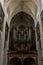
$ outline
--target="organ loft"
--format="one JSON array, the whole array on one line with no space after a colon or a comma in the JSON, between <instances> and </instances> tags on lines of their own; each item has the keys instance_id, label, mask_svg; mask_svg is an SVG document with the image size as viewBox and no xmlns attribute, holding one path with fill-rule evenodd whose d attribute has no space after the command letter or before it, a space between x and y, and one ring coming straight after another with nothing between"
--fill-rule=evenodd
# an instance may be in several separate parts
<instances>
[{"instance_id":1,"label":"organ loft","mask_svg":"<svg viewBox=\"0 0 43 65\"><path fill-rule=\"evenodd\" d=\"M37 54L36 45L35 34L35 30L34 21L31 16L22 11L21 12L17 14L12 18L10 28L10 36L9 41L10 39L9 44L8 57L8 64L12 64L10 65L14 64L17 65L15 64L21 65L21 61L22 63L22 65L27 65L31 64L29 65L33 64L37 64ZM13 57L14 57L14 58L13 59ZM16 60L17 60L17 61L16 62ZM9 63L9 61L10 61L10 62Z\"/></svg>"},{"instance_id":2,"label":"organ loft","mask_svg":"<svg viewBox=\"0 0 43 65\"><path fill-rule=\"evenodd\" d=\"M43 65L43 0L0 0L0 65Z\"/></svg>"}]
</instances>

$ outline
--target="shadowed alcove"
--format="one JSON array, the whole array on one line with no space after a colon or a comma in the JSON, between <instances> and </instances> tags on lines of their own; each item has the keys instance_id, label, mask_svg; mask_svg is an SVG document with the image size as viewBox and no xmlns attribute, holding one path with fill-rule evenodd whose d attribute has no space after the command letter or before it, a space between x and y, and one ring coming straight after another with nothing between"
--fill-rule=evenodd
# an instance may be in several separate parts
<instances>
[{"instance_id":1,"label":"shadowed alcove","mask_svg":"<svg viewBox=\"0 0 43 65\"><path fill-rule=\"evenodd\" d=\"M35 65L35 60L32 58L26 58L23 63L23 65Z\"/></svg>"},{"instance_id":2,"label":"shadowed alcove","mask_svg":"<svg viewBox=\"0 0 43 65\"><path fill-rule=\"evenodd\" d=\"M18 58L12 58L10 62L10 65L22 65L22 63L20 59Z\"/></svg>"}]
</instances>

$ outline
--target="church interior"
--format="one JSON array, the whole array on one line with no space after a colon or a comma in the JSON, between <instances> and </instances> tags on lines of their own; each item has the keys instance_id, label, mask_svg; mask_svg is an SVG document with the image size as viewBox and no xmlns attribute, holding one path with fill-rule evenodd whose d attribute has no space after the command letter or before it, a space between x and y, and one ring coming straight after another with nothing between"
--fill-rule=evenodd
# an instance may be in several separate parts
<instances>
[{"instance_id":1,"label":"church interior","mask_svg":"<svg viewBox=\"0 0 43 65\"><path fill-rule=\"evenodd\" d=\"M0 0L0 65L43 65L43 0Z\"/></svg>"}]
</instances>

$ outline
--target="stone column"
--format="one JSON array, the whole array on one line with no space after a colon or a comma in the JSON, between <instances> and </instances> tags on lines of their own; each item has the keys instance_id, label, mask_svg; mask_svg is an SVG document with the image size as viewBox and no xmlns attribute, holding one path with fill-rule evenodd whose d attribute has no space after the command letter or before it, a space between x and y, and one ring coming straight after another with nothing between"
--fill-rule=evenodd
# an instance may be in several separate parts
<instances>
[{"instance_id":1,"label":"stone column","mask_svg":"<svg viewBox=\"0 0 43 65\"><path fill-rule=\"evenodd\" d=\"M10 31L10 27L9 25L8 35L7 42L6 40L6 45L4 49L4 56L3 65L7 65L7 63L8 59L6 58L8 58L7 55L9 47L9 41Z\"/></svg>"},{"instance_id":2,"label":"stone column","mask_svg":"<svg viewBox=\"0 0 43 65\"><path fill-rule=\"evenodd\" d=\"M0 65L3 65L3 61L4 51L4 47L5 35L5 29L6 21L6 17L4 17L3 27L2 36L2 41L1 46L1 50L0 55L1 53L0 61Z\"/></svg>"},{"instance_id":3,"label":"stone column","mask_svg":"<svg viewBox=\"0 0 43 65\"><path fill-rule=\"evenodd\" d=\"M41 61L42 55L41 49L39 45L40 44L37 38L37 34L36 27L36 22L35 24L35 31L36 43L36 49L38 53L38 65L41 65ZM37 22L37 20L34 21Z\"/></svg>"},{"instance_id":4,"label":"stone column","mask_svg":"<svg viewBox=\"0 0 43 65\"><path fill-rule=\"evenodd\" d=\"M3 61L3 65L7 65L7 60L8 62L7 57L8 59L7 55L9 47L9 42L10 30L10 24L11 18L9 16L7 20L9 28L8 32L8 36L5 47L4 48L4 54ZM5 33L4 32L4 34L5 34Z\"/></svg>"},{"instance_id":5,"label":"stone column","mask_svg":"<svg viewBox=\"0 0 43 65\"><path fill-rule=\"evenodd\" d=\"M40 54L41 58L41 65L42 63L42 55L43 43L43 37L41 36L43 36L42 32L42 28L41 19L39 18L40 30L40 32L41 44ZM40 44L40 43L39 42L39 44Z\"/></svg>"},{"instance_id":6,"label":"stone column","mask_svg":"<svg viewBox=\"0 0 43 65\"><path fill-rule=\"evenodd\" d=\"M42 40L42 26L40 17L41 9L41 0L40 0L38 8L38 18L37 18L39 22L40 26L40 32L41 42L41 46L43 43ZM41 47L41 49L39 45L40 45L40 44L38 40L37 39L38 43L38 65L42 65L42 46Z\"/></svg>"},{"instance_id":7,"label":"stone column","mask_svg":"<svg viewBox=\"0 0 43 65\"><path fill-rule=\"evenodd\" d=\"M8 38L6 42L6 45L4 51L4 56L3 65L7 65L7 60L8 62L7 55L9 47L9 30L8 32Z\"/></svg>"},{"instance_id":8,"label":"stone column","mask_svg":"<svg viewBox=\"0 0 43 65\"><path fill-rule=\"evenodd\" d=\"M1 63L1 50L2 38L2 32L0 30L0 65Z\"/></svg>"}]
</instances>

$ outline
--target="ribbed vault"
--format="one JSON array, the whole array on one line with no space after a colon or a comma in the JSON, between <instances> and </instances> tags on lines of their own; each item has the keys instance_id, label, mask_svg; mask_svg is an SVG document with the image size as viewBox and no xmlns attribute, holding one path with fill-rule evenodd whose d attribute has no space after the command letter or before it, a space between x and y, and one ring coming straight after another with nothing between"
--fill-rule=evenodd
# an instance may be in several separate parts
<instances>
[{"instance_id":1,"label":"ribbed vault","mask_svg":"<svg viewBox=\"0 0 43 65\"><path fill-rule=\"evenodd\" d=\"M37 8L37 4L39 3L39 0L35 1L36 0L18 0L14 1L16 0L12 0L8 1L10 0L5 0L5 4L8 5L6 7L8 14L12 16L12 14L14 14L18 12L19 11L26 11L26 8L28 13L31 12L31 14L35 16ZM15 13L15 11L16 11L16 12Z\"/></svg>"}]
</instances>

